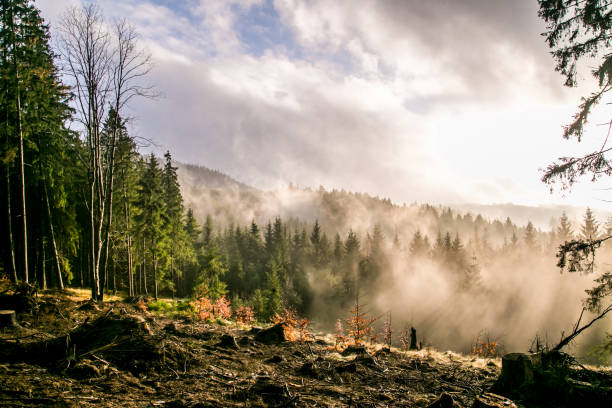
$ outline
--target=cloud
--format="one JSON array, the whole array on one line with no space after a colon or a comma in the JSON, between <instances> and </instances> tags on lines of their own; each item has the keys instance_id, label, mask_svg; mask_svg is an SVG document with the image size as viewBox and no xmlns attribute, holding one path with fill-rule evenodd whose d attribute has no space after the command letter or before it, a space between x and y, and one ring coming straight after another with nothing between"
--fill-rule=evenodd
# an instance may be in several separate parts
<instances>
[{"instance_id":1,"label":"cloud","mask_svg":"<svg viewBox=\"0 0 612 408\"><path fill-rule=\"evenodd\" d=\"M456 202L476 199L482 202L503 201L547 201L546 188L539 185L537 170L551 158L534 149L524 149L538 134L539 146L557 142L561 122L573 112L576 94L563 89L540 33L544 28L537 16L536 3L475 0L463 2L378 1L340 2L293 0L191 0L183 3L166 0L104 0L99 2L109 18L127 16L140 30L143 45L152 53L156 66L152 79L166 97L156 102L138 101L132 107L135 133L155 140L163 150L170 149L176 158L216 168L259 187L270 188L291 182L306 186L338 187L390 197L396 201ZM38 3L53 24L60 2L42 0ZM522 165L517 171L515 154L521 155ZM512 190L505 188L508 179L514 181Z\"/></svg>"}]
</instances>

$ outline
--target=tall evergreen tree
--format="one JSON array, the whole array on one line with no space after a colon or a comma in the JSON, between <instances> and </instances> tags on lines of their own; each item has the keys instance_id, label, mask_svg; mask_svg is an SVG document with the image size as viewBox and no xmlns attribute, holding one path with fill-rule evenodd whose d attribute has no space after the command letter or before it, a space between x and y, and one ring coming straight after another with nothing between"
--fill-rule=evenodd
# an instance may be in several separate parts
<instances>
[{"instance_id":1,"label":"tall evergreen tree","mask_svg":"<svg viewBox=\"0 0 612 408\"><path fill-rule=\"evenodd\" d=\"M174 296L176 286L177 278L176 258L182 253L187 245L186 238L183 227L182 218L184 210L183 204L183 200L178 181L177 167L173 166L171 154L168 150L164 156L165 162L162 174L162 185L165 208L164 228L166 233L171 237L167 242L168 246L168 265L170 277L169 285Z\"/></svg>"},{"instance_id":2,"label":"tall evergreen tree","mask_svg":"<svg viewBox=\"0 0 612 408\"><path fill-rule=\"evenodd\" d=\"M562 215L559 221L559 225L557 228L557 240L562 243L573 239L573 233L571 223L565 211L563 211Z\"/></svg>"},{"instance_id":3,"label":"tall evergreen tree","mask_svg":"<svg viewBox=\"0 0 612 408\"><path fill-rule=\"evenodd\" d=\"M581 240L582 239L589 241L595 240L599 238L599 223L595 218L591 209L587 208L583 219L583 223L580 229Z\"/></svg>"},{"instance_id":4,"label":"tall evergreen tree","mask_svg":"<svg viewBox=\"0 0 612 408\"><path fill-rule=\"evenodd\" d=\"M163 191L161 171L156 157L151 153L138 183L138 196L136 201L138 212L135 218L137 229L139 232L143 250L142 259L144 271L143 274L146 283L146 266L147 252L151 254L154 283L154 292L156 299L158 296L158 282L159 278L158 273L159 252L162 247L165 236L165 232L163 226L166 215L163 199ZM145 292L147 290L145 282Z\"/></svg>"},{"instance_id":5,"label":"tall evergreen tree","mask_svg":"<svg viewBox=\"0 0 612 408\"><path fill-rule=\"evenodd\" d=\"M524 241L525 245L528 249L533 249L535 248L537 244L535 227L531 221L529 221L525 229Z\"/></svg>"},{"instance_id":6,"label":"tall evergreen tree","mask_svg":"<svg viewBox=\"0 0 612 408\"><path fill-rule=\"evenodd\" d=\"M65 264L61 252L60 244L69 242L71 238L64 238L63 232L71 233L68 206L65 201L65 195L67 182L64 178L67 152L73 140L64 125L71 112L67 104L68 93L61 83L49 44L48 30L34 4L25 0L7 0L0 3L0 72L1 76L0 115L0 157L3 164L1 183L7 197L0 205L8 216L0 221L0 229L7 232L1 238L7 251L2 251L3 262L11 271L12 279L18 278L17 270L21 271L20 278L28 281L38 277L46 280L46 276L31 272L29 258L32 252L43 253L42 242L50 242L52 250L58 286L63 282L61 266ZM66 221L66 229L58 228L58 222ZM34 214L33 224L28 226L29 214ZM36 238L29 244L28 236L35 232Z\"/></svg>"}]
</instances>

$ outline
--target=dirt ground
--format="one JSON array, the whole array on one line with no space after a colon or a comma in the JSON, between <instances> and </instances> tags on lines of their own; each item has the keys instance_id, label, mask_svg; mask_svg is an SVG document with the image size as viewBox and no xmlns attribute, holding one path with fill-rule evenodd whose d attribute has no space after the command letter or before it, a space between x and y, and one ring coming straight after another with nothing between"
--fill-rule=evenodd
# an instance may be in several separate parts
<instances>
[{"instance_id":1,"label":"dirt ground","mask_svg":"<svg viewBox=\"0 0 612 408\"><path fill-rule=\"evenodd\" d=\"M335 350L330 339L316 336L313 342L287 342L264 336L267 332L234 324L226 325L207 324L188 317L172 318L151 314L142 304L111 301L99 306L80 299L73 292L39 295L33 309L18 314L19 327L7 327L0 331L0 406L15 407L51 406L68 407L213 407L223 406L380 407L395 406L426 407L445 393L455 402L454 406L471 407L477 397L487 392L500 374L500 359L486 360L449 352L425 350L409 352L377 347L341 353Z\"/></svg>"}]
</instances>

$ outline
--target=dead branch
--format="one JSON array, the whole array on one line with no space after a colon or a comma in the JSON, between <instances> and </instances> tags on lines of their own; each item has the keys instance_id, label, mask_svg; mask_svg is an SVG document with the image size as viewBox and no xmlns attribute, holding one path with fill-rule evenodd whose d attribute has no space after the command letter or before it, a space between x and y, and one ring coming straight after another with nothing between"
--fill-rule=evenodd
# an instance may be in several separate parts
<instances>
[{"instance_id":1,"label":"dead branch","mask_svg":"<svg viewBox=\"0 0 612 408\"><path fill-rule=\"evenodd\" d=\"M574 329L571 334L566 337L561 339L560 343L551 350L555 351L559 351L568 344L576 337L582 332L587 329L597 321L603 318L608 312L612 311L612 303L606 307L599 315L594 318L589 322L578 329L579 322L582 318L584 311L584 307L582 312L578 321L574 327Z\"/></svg>"}]
</instances>

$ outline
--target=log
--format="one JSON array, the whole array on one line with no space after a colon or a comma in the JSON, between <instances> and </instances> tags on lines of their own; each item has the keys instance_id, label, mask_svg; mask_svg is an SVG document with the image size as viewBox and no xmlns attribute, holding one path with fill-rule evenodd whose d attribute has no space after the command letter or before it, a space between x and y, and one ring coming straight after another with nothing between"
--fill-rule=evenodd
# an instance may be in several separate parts
<instances>
[{"instance_id":1,"label":"log","mask_svg":"<svg viewBox=\"0 0 612 408\"><path fill-rule=\"evenodd\" d=\"M506 398L496 394L490 393L484 393L476 398L472 407L473 408L517 408L516 404L510 400Z\"/></svg>"},{"instance_id":2,"label":"log","mask_svg":"<svg viewBox=\"0 0 612 408\"><path fill-rule=\"evenodd\" d=\"M0 310L0 327L16 327L18 326L16 318L16 314L14 310Z\"/></svg>"}]
</instances>

